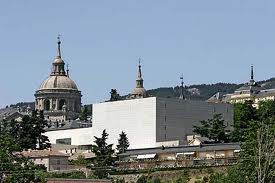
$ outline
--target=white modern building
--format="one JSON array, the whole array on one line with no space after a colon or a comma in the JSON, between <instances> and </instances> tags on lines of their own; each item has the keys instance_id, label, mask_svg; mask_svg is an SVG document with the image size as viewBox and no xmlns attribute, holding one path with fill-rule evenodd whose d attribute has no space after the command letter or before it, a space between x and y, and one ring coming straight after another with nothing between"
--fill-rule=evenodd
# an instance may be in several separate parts
<instances>
[{"instance_id":1,"label":"white modern building","mask_svg":"<svg viewBox=\"0 0 275 183\"><path fill-rule=\"evenodd\" d=\"M193 134L193 125L199 125L199 121L209 119L213 117L213 114L220 113L222 114L225 121L225 125L229 128L231 127L233 119L233 108L231 104L217 103L209 103L202 101L195 101L174 99L164 98L151 97L146 98L118 101L93 104L93 125L89 128L80 128L68 129L50 130L45 133L49 138L51 143L65 142L71 145L88 146L92 144L94 140L94 136L100 137L105 128L109 136L107 142L116 145L120 134L123 130L127 135L129 139L131 149L141 148L156 147L163 145L167 146L183 144L187 144L187 135Z\"/></svg>"}]
</instances>

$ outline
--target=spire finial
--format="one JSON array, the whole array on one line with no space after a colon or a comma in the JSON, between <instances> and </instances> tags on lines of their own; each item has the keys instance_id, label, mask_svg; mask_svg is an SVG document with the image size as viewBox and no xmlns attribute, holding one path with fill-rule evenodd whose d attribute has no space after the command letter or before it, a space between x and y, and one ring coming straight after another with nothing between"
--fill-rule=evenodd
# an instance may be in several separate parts
<instances>
[{"instance_id":1,"label":"spire finial","mask_svg":"<svg viewBox=\"0 0 275 183\"><path fill-rule=\"evenodd\" d=\"M180 98L181 100L185 99L183 92L183 87L184 83L183 78L183 73L180 78L181 80L181 89Z\"/></svg>"},{"instance_id":2,"label":"spire finial","mask_svg":"<svg viewBox=\"0 0 275 183\"><path fill-rule=\"evenodd\" d=\"M69 64L67 64L67 68L66 73L67 71L67 77L69 77Z\"/></svg>"},{"instance_id":3,"label":"spire finial","mask_svg":"<svg viewBox=\"0 0 275 183\"><path fill-rule=\"evenodd\" d=\"M61 36L60 33L57 37L58 43L57 41L58 45L58 53L57 57L60 57L61 59L61 47L60 49L61 45L61 38L60 40Z\"/></svg>"},{"instance_id":4,"label":"spire finial","mask_svg":"<svg viewBox=\"0 0 275 183\"><path fill-rule=\"evenodd\" d=\"M138 72L138 78L142 78L141 65L141 58L139 58Z\"/></svg>"},{"instance_id":5,"label":"spire finial","mask_svg":"<svg viewBox=\"0 0 275 183\"><path fill-rule=\"evenodd\" d=\"M254 75L253 64L251 64L251 81L254 81Z\"/></svg>"}]
</instances>

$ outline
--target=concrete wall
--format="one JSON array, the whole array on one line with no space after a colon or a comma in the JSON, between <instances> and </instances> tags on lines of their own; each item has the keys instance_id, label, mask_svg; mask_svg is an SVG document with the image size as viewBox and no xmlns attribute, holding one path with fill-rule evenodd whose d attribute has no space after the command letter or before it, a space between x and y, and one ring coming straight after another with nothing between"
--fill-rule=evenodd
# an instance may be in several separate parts
<instances>
[{"instance_id":1,"label":"concrete wall","mask_svg":"<svg viewBox=\"0 0 275 183\"><path fill-rule=\"evenodd\" d=\"M204 120L211 119L215 113L216 114L221 113L225 120L225 124L229 129L233 121L233 109L232 105L228 104L220 104L208 103L203 101L199 101L181 100L175 99L157 98L157 130L156 134L157 142L164 141L169 141L180 140L183 144L187 144L187 140L186 138L188 134L193 134L193 125L200 125L199 121Z\"/></svg>"},{"instance_id":2,"label":"concrete wall","mask_svg":"<svg viewBox=\"0 0 275 183\"><path fill-rule=\"evenodd\" d=\"M130 148L141 148L154 147L156 142L156 100L155 96L150 98L129 100L122 101L101 103L93 105L93 135L97 136L101 135L103 130L105 129L109 135L108 142L117 145L117 141L119 137L119 134L123 131L127 134L130 144Z\"/></svg>"},{"instance_id":3,"label":"concrete wall","mask_svg":"<svg viewBox=\"0 0 275 183\"><path fill-rule=\"evenodd\" d=\"M128 135L131 149L140 148L144 148L160 146L164 144L171 146L178 144L179 139L182 144L187 144L186 138L187 134L193 134L193 125L199 125L199 121L212 118L214 113L222 113L228 127L232 124L233 118L233 107L229 104L218 104L208 103L201 101L193 101L173 99L151 97L149 98L128 100L95 104L93 106L93 127L67 130L51 131L45 133L49 138L50 142L54 144L56 143L56 139L71 138L71 145L90 145L95 141L94 136L100 137L104 128L109 135L108 142L114 144L115 149L119 135L123 130ZM163 143L166 141L170 141L171 142Z\"/></svg>"},{"instance_id":4,"label":"concrete wall","mask_svg":"<svg viewBox=\"0 0 275 183\"><path fill-rule=\"evenodd\" d=\"M44 134L49 137L50 143L55 144L56 144L56 139L72 138L71 139L71 145L91 145L94 140L93 128L91 126L90 128L86 128L72 129L65 130L49 131Z\"/></svg>"}]
</instances>

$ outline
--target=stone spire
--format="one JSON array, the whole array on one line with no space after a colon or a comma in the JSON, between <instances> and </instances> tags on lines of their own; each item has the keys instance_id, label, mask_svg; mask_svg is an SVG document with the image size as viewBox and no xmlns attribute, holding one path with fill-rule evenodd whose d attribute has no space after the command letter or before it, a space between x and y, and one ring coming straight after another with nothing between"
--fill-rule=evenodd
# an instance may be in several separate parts
<instances>
[{"instance_id":1,"label":"stone spire","mask_svg":"<svg viewBox=\"0 0 275 183\"><path fill-rule=\"evenodd\" d=\"M251 73L250 80L249 84L252 85L256 84L255 83L254 76L254 72L253 65L251 65Z\"/></svg>"},{"instance_id":2,"label":"stone spire","mask_svg":"<svg viewBox=\"0 0 275 183\"><path fill-rule=\"evenodd\" d=\"M65 67L65 63L62 59L61 54L61 45L60 34L57 38L58 40L57 45L58 43L57 55L52 65L53 65L53 67L51 75L53 75L58 76L56 75L66 76L65 68L63 67Z\"/></svg>"},{"instance_id":3,"label":"stone spire","mask_svg":"<svg viewBox=\"0 0 275 183\"><path fill-rule=\"evenodd\" d=\"M180 77L181 81L181 86L180 91L180 95L179 99L184 100L185 99L183 89L184 89L183 85L184 83L183 79L183 75Z\"/></svg>"},{"instance_id":4,"label":"stone spire","mask_svg":"<svg viewBox=\"0 0 275 183\"><path fill-rule=\"evenodd\" d=\"M143 88L143 81L141 67L141 59L139 58L138 72L138 76L136 82L136 88Z\"/></svg>"},{"instance_id":5,"label":"stone spire","mask_svg":"<svg viewBox=\"0 0 275 183\"><path fill-rule=\"evenodd\" d=\"M144 90L143 81L141 67L141 60L139 57L138 73L138 75L136 81L136 86L134 90L132 92L130 98L142 98L147 97L147 94L145 88Z\"/></svg>"},{"instance_id":6,"label":"stone spire","mask_svg":"<svg viewBox=\"0 0 275 183\"><path fill-rule=\"evenodd\" d=\"M58 49L57 58L61 58L61 43L60 36L59 34L57 38L58 40L57 45L58 43Z\"/></svg>"}]
</instances>

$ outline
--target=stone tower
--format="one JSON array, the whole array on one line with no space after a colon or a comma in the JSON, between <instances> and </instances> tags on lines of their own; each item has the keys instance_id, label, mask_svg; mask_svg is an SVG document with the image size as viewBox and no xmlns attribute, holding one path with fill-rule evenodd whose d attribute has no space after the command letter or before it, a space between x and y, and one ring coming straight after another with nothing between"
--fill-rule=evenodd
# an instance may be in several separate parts
<instances>
[{"instance_id":1,"label":"stone tower","mask_svg":"<svg viewBox=\"0 0 275 183\"><path fill-rule=\"evenodd\" d=\"M57 55L52 64L52 71L49 77L44 81L42 83L39 88L35 93L35 110L43 110L46 120L51 121L63 121L75 119L77 118L80 112L81 108L81 93L78 89L77 86L73 80L69 78L69 70L65 71L65 63L62 59L61 54L61 42L58 36L58 51Z\"/></svg>"},{"instance_id":2,"label":"stone tower","mask_svg":"<svg viewBox=\"0 0 275 183\"><path fill-rule=\"evenodd\" d=\"M139 58L138 72L138 76L136 80L136 86L135 88L130 95L130 99L140 98L144 98L147 97L147 93L143 85L143 81L141 67L140 59Z\"/></svg>"}]
</instances>

